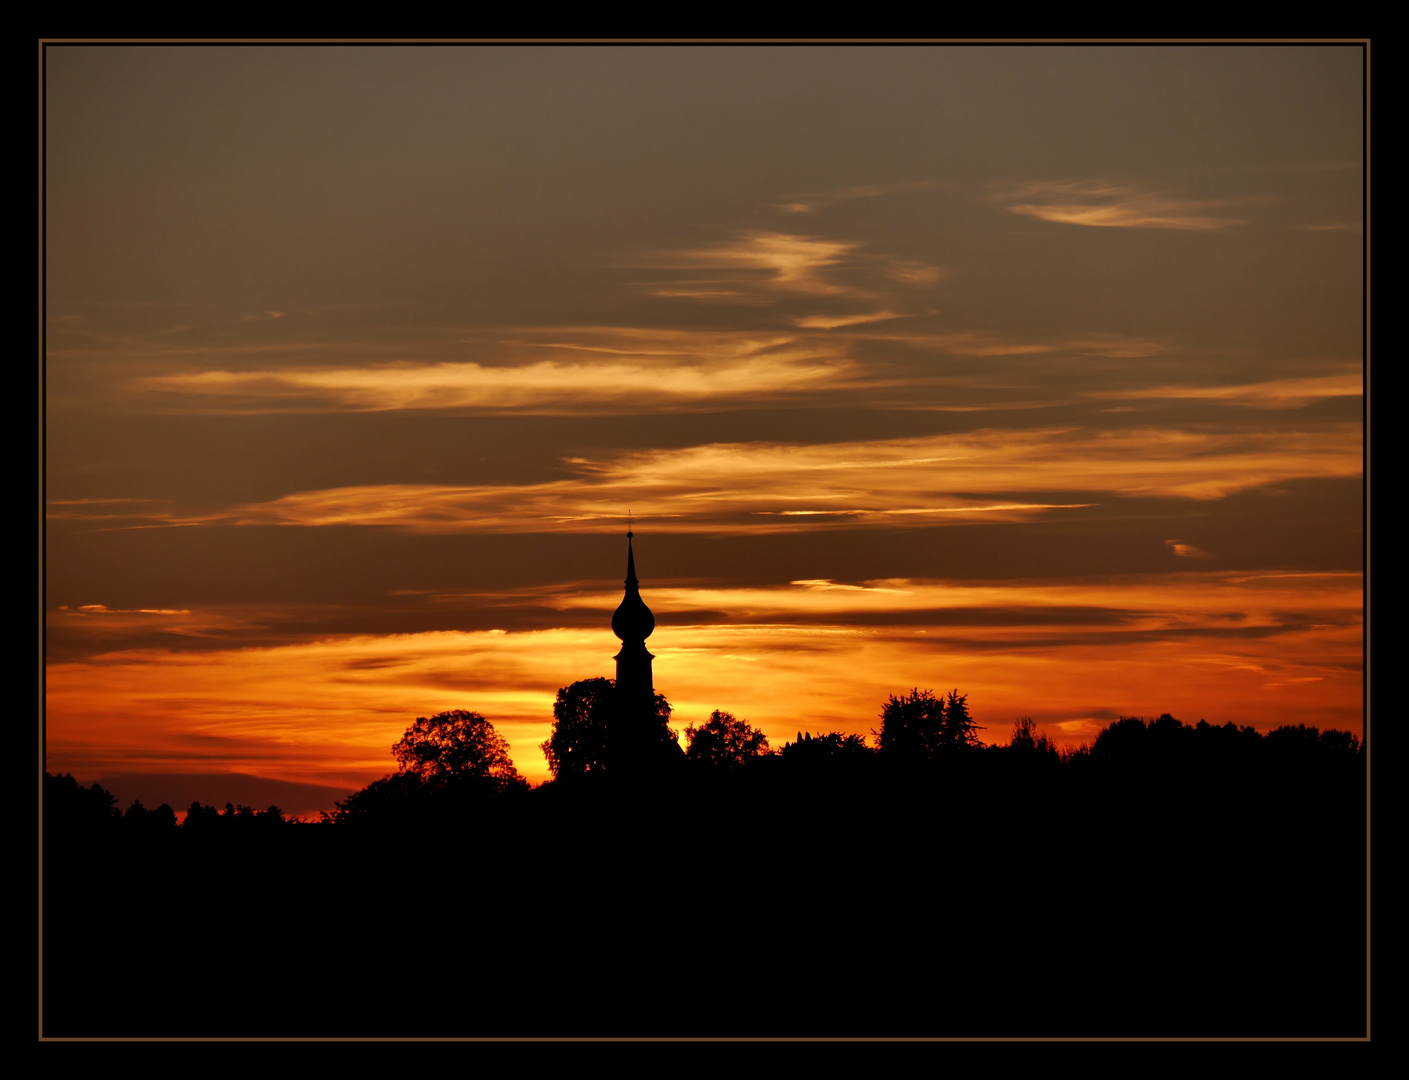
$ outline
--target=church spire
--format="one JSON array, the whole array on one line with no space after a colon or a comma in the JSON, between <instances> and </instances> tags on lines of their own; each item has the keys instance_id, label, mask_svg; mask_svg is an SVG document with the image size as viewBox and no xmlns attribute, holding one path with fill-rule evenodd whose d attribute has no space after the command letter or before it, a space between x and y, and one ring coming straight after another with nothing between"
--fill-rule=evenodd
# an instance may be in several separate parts
<instances>
[{"instance_id":1,"label":"church spire","mask_svg":"<svg viewBox=\"0 0 1409 1080\"><path fill-rule=\"evenodd\" d=\"M633 532L628 529L628 560L624 596L612 619L613 633L626 644L640 642L644 648L644 640L652 634L655 624L654 616L641 598L634 563Z\"/></svg>"},{"instance_id":2,"label":"church spire","mask_svg":"<svg viewBox=\"0 0 1409 1080\"><path fill-rule=\"evenodd\" d=\"M622 643L616 658L616 692L622 728L620 734L630 744L632 730L639 734L647 731L655 711L652 664L653 656L646 648L645 640L654 631L655 618L640 596L634 561L633 533L628 529L628 556L624 595L612 618L612 630Z\"/></svg>"},{"instance_id":3,"label":"church spire","mask_svg":"<svg viewBox=\"0 0 1409 1080\"><path fill-rule=\"evenodd\" d=\"M668 707L658 702L653 683L652 655L646 648L645 639L653 633L655 626L654 616L641 597L634 559L634 533L628 528L627 568L623 597L612 618L612 630L622 643L616 656L615 709L608 736L611 769L619 775L645 775L683 757L683 752L667 727Z\"/></svg>"}]
</instances>

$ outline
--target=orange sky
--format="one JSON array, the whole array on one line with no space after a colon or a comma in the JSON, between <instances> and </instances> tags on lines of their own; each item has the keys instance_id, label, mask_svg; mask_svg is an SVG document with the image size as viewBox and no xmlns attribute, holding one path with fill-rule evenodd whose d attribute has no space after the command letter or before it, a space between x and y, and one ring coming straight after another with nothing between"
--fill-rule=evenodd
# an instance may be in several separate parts
<instances>
[{"instance_id":1,"label":"orange sky","mask_svg":"<svg viewBox=\"0 0 1409 1080\"><path fill-rule=\"evenodd\" d=\"M968 692L986 742L1005 742L1017 715L1032 715L1058 743L1081 744L1117 715L1173 713L1184 719L1268 726L1302 722L1361 731L1361 578L1356 574L1234 575L1191 572L1172 581L1144 578L1087 585L993 584L886 581L851 587L818 580L769 589L663 588L645 593L664 626L652 637L657 687L673 702L676 729L703 722L714 708L726 709L762 728L776 748L801 729L870 733L886 696L915 685ZM346 636L279 646L197 651L119 648L89 660L50 665L49 757L71 771L186 771L218 765L237 772L354 788L388 771L388 749L408 724L407 701L426 714L474 704L509 740L517 768L535 783L549 777L539 744L547 738L555 689L576 678L611 673L616 640L603 619L600 626L509 632L502 629ZM220 622L193 612L58 612L56 619L127 622L160 621L176 632L210 633ZM1026 612L1029 624L957 629L944 620L945 609ZM731 625L676 623L670 615L703 605L747 613L750 622ZM558 594L548 600L558 610L609 611L614 592ZM838 615L915 612L927 619L905 625L838 625ZM1087 623L1079 612L1107 615Z\"/></svg>"},{"instance_id":2,"label":"orange sky","mask_svg":"<svg viewBox=\"0 0 1409 1080\"><path fill-rule=\"evenodd\" d=\"M959 688L991 742L1028 714L1059 741L1082 742L1119 714L1361 729L1363 585L1362 52L1357 46L510 49L50 47L45 51L45 679L47 768L85 778L203 775L213 802L233 772L291 785L285 808L308 813L391 769L390 746L417 715L466 707L496 722L523 774L538 782L554 691L575 679L610 674L628 512L634 516L643 597L657 615L655 678L683 727L723 707L763 728L776 746L800 729L869 732L888 693Z\"/></svg>"}]
</instances>

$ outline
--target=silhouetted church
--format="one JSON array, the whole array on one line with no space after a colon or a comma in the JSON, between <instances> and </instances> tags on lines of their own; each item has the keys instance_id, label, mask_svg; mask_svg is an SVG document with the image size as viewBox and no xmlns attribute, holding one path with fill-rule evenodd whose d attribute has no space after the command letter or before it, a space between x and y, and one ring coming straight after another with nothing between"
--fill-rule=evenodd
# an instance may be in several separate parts
<instances>
[{"instance_id":1,"label":"silhouetted church","mask_svg":"<svg viewBox=\"0 0 1409 1080\"><path fill-rule=\"evenodd\" d=\"M633 532L628 530L628 557L624 596L612 619L612 630L623 644L615 657L617 711L611 734L611 756L614 770L636 766L657 767L663 758L679 757L683 754L677 742L669 736L665 717L660 714L653 683L652 656L644 642L655 630L654 615L641 598L634 563Z\"/></svg>"},{"instance_id":2,"label":"silhouetted church","mask_svg":"<svg viewBox=\"0 0 1409 1080\"><path fill-rule=\"evenodd\" d=\"M628 530L628 558L624 597L611 619L613 632L624 643L615 657L618 700L625 711L654 711L654 694L652 664L653 656L646 648L644 640L653 633L655 625L654 615L641 598L634 565L633 532Z\"/></svg>"}]
</instances>

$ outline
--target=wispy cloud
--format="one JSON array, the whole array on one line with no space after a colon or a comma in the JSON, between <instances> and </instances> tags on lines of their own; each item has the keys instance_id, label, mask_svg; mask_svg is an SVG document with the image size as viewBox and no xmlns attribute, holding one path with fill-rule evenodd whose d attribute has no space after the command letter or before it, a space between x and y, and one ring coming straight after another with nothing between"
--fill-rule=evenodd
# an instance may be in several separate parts
<instances>
[{"instance_id":1,"label":"wispy cloud","mask_svg":"<svg viewBox=\"0 0 1409 1080\"><path fill-rule=\"evenodd\" d=\"M71 608L67 605L61 605L58 610L79 616L101 616L132 615L136 614L145 615L172 616L177 615L191 615L190 609L143 608L131 609L110 608L103 604L87 604Z\"/></svg>"},{"instance_id":2,"label":"wispy cloud","mask_svg":"<svg viewBox=\"0 0 1409 1080\"><path fill-rule=\"evenodd\" d=\"M1062 337L1045 341L1025 340L978 332L912 333L885 331L864 335L872 339L902 342L950 355L979 357L1017 356L1056 353L1063 353L1119 359L1134 359L1168 352L1170 347L1162 342L1116 334L1086 334L1079 337Z\"/></svg>"},{"instance_id":3,"label":"wispy cloud","mask_svg":"<svg viewBox=\"0 0 1409 1080\"><path fill-rule=\"evenodd\" d=\"M751 399L813 391L847 383L858 375L840 343L806 340L787 335L759 336L733 333L631 332L596 328L577 332L570 329L554 332L558 339L505 343L521 357L546 350L579 354L572 360L542 359L500 364L407 361L350 366L284 366L250 370L219 369L148 376L139 384L147 390L176 394L219 411L244 412L279 409L374 411L404 409L498 409L530 412L591 411L596 408L672 408L739 398Z\"/></svg>"},{"instance_id":4,"label":"wispy cloud","mask_svg":"<svg viewBox=\"0 0 1409 1080\"><path fill-rule=\"evenodd\" d=\"M1137 399L1208 400L1261 408L1297 408L1315 401L1338 397L1357 397L1363 395L1363 376L1358 372L1345 372L1340 374L1273 380L1263 382L1218 386L1171 385L1087 392L1084 396L1097 399Z\"/></svg>"},{"instance_id":5,"label":"wispy cloud","mask_svg":"<svg viewBox=\"0 0 1409 1080\"><path fill-rule=\"evenodd\" d=\"M1338 222L1305 225L1301 227L1309 231L1342 231L1359 233L1363 231L1363 223L1352 221Z\"/></svg>"},{"instance_id":6,"label":"wispy cloud","mask_svg":"<svg viewBox=\"0 0 1409 1080\"><path fill-rule=\"evenodd\" d=\"M1230 204L1226 201L1171 198L1165 194L1101 181L1082 182L1034 182L1009 188L998 196L1010 212L1052 222L1097 227L1173 229L1178 230L1211 230L1247 223L1243 220L1216 213Z\"/></svg>"},{"instance_id":7,"label":"wispy cloud","mask_svg":"<svg viewBox=\"0 0 1409 1080\"><path fill-rule=\"evenodd\" d=\"M673 258L676 265L692 269L711 268L730 268L758 274L770 288L782 291L823 295L868 295L852 287L827 280L827 272L843 264L862 245L858 243L774 232L752 231L716 245L677 252Z\"/></svg>"},{"instance_id":8,"label":"wispy cloud","mask_svg":"<svg viewBox=\"0 0 1409 1080\"><path fill-rule=\"evenodd\" d=\"M865 250L861 242L758 230L744 232L713 245L670 252L656 257L650 268L660 271L689 272L690 277L645 283L650 296L715 303L812 305L814 310L791 320L796 326L824 328L897 317L899 309L912 307L909 297L917 290L935 287L948 273L942 266ZM855 311L857 301L867 302L870 311Z\"/></svg>"},{"instance_id":9,"label":"wispy cloud","mask_svg":"<svg viewBox=\"0 0 1409 1080\"><path fill-rule=\"evenodd\" d=\"M644 283L650 296L666 299L680 299L706 303L719 303L761 306L769 306L775 303L775 298L757 292L738 287L736 283L726 279L681 279L662 284L652 282Z\"/></svg>"},{"instance_id":10,"label":"wispy cloud","mask_svg":"<svg viewBox=\"0 0 1409 1080\"><path fill-rule=\"evenodd\" d=\"M880 272L886 277L907 286L921 287L935 285L947 275L947 271L943 268L914 260L892 259L883 263Z\"/></svg>"},{"instance_id":11,"label":"wispy cloud","mask_svg":"<svg viewBox=\"0 0 1409 1080\"><path fill-rule=\"evenodd\" d=\"M371 525L421 532L579 532L616 530L627 507L656 531L761 533L872 524L899 526L985 520L1018 521L1084 506L1101 496L1215 499L1256 487L1303 477L1360 476L1362 441L1358 425L1339 425L1312 432L1220 433L1153 428L1101 432L1077 429L985 430L960 435L815 445L733 443L631 453L604 460L568 459L576 477L537 484L464 486L417 484L362 485L300 492L204 517L151 513L152 524ZM1043 498L1042 492L1089 493L1085 498Z\"/></svg>"},{"instance_id":12,"label":"wispy cloud","mask_svg":"<svg viewBox=\"0 0 1409 1080\"><path fill-rule=\"evenodd\" d=\"M1164 542L1178 558L1188 558L1207 559L1212 557L1210 554L1190 544L1184 543L1177 540L1169 539Z\"/></svg>"},{"instance_id":13,"label":"wispy cloud","mask_svg":"<svg viewBox=\"0 0 1409 1080\"><path fill-rule=\"evenodd\" d=\"M847 315L811 315L793 319L793 324L800 328L829 330L839 328L908 317L899 313L887 310Z\"/></svg>"},{"instance_id":14,"label":"wispy cloud","mask_svg":"<svg viewBox=\"0 0 1409 1080\"><path fill-rule=\"evenodd\" d=\"M860 185L823 192L815 192L794 197L777 205L777 209L789 214L808 214L842 203L859 199L872 198L911 191L939 188L939 182L923 180L880 185Z\"/></svg>"}]
</instances>

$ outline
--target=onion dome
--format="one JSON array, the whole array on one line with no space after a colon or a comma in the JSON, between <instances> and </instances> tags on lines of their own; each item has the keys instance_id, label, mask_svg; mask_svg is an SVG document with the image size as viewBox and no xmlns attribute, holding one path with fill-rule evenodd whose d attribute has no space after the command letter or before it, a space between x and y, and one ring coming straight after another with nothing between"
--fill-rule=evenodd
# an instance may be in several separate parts
<instances>
[{"instance_id":1,"label":"onion dome","mask_svg":"<svg viewBox=\"0 0 1409 1080\"><path fill-rule=\"evenodd\" d=\"M631 543L634 533L628 530L628 563L624 597L612 617L612 628L615 635L624 642L643 642L654 630L655 622L653 614L640 597L639 584L634 567L634 555Z\"/></svg>"}]
</instances>

